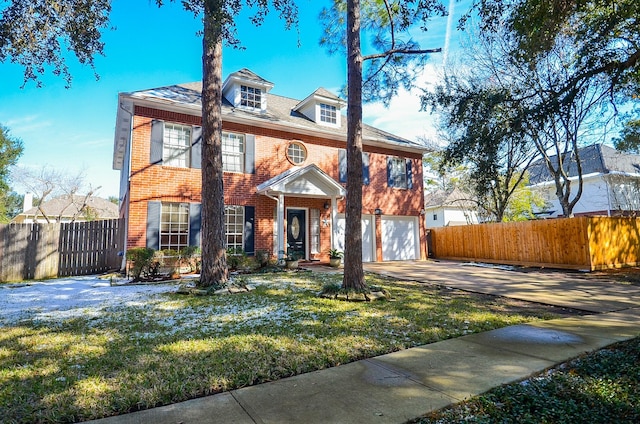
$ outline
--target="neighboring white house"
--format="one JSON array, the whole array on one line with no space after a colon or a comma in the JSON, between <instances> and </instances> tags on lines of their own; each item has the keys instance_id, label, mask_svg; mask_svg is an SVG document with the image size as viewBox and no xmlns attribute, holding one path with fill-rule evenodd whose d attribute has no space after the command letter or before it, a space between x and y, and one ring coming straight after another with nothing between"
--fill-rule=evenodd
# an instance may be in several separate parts
<instances>
[{"instance_id":1,"label":"neighboring white house","mask_svg":"<svg viewBox=\"0 0 640 424\"><path fill-rule=\"evenodd\" d=\"M425 210L426 224L427 228L461 225L475 224L479 223L477 214L474 208L474 203L459 189L456 188L448 191L440 190L425 194Z\"/></svg>"},{"instance_id":2,"label":"neighboring white house","mask_svg":"<svg viewBox=\"0 0 640 424\"><path fill-rule=\"evenodd\" d=\"M18 215L11 221L17 223L53 223L76 222L93 220L116 219L119 217L119 210L117 205L105 199L91 196L90 197L77 195L72 196L68 195L59 196L45 202L39 207L33 207L33 194L27 193L24 200L23 212Z\"/></svg>"},{"instance_id":3,"label":"neighboring white house","mask_svg":"<svg viewBox=\"0 0 640 424\"><path fill-rule=\"evenodd\" d=\"M604 216L637 215L640 211L640 155L622 153L608 146L600 144L593 144L579 149L580 162L582 166L583 184L583 190L582 195L573 210L574 215L595 215ZM540 160L531 165L529 170L531 187L539 191L548 204L545 216L552 217L562 216L562 209L555 193L555 184L545 164ZM574 154L569 154L565 161L572 184L572 199L578 188L577 168ZM550 158L557 163L557 156Z\"/></svg>"}]
</instances>

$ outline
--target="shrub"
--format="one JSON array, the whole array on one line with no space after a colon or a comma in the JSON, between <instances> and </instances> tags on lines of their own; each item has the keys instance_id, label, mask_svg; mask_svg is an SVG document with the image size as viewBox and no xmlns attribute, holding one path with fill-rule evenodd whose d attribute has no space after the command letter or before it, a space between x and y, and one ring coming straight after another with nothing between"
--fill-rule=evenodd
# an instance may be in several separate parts
<instances>
[{"instance_id":1,"label":"shrub","mask_svg":"<svg viewBox=\"0 0 640 424\"><path fill-rule=\"evenodd\" d=\"M257 250L255 254L255 257L257 262L260 267L261 268L265 268L269 263L271 257L271 253L267 250Z\"/></svg>"},{"instance_id":2,"label":"shrub","mask_svg":"<svg viewBox=\"0 0 640 424\"><path fill-rule=\"evenodd\" d=\"M150 248L131 248L126 253L126 257L127 261L130 261L131 265L130 271L133 277L134 281L140 280L142 276L147 277L153 273L154 266L154 260L155 250Z\"/></svg>"}]
</instances>

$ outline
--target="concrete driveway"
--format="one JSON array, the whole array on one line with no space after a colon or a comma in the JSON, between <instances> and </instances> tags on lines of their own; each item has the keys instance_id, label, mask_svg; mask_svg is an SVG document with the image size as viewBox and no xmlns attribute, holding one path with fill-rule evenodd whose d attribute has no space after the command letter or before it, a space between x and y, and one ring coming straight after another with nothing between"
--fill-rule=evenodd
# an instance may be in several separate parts
<instances>
[{"instance_id":1,"label":"concrete driveway","mask_svg":"<svg viewBox=\"0 0 640 424\"><path fill-rule=\"evenodd\" d=\"M555 270L537 270L529 268L505 267L449 261L429 260L427 261L406 261L366 263L364 267L367 271L403 279L436 284L471 291L583 310L598 313L620 311L640 306L640 286L620 283L602 276L585 273Z\"/></svg>"}]
</instances>

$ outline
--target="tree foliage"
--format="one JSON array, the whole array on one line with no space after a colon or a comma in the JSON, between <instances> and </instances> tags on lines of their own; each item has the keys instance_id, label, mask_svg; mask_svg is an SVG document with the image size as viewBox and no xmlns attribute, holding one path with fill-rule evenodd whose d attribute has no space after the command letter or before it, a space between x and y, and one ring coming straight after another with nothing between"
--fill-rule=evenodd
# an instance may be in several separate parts
<instances>
[{"instance_id":1,"label":"tree foliage","mask_svg":"<svg viewBox=\"0 0 640 424\"><path fill-rule=\"evenodd\" d=\"M21 140L11 135L8 128L0 125L0 220L6 221L14 216L16 197L15 193L12 193L9 186L10 171L16 164L23 151L23 144Z\"/></svg>"},{"instance_id":2,"label":"tree foliage","mask_svg":"<svg viewBox=\"0 0 640 424\"><path fill-rule=\"evenodd\" d=\"M614 138L614 145L616 149L627 152L632 153L640 154L640 118L629 117L626 121L624 126L620 133L619 138Z\"/></svg>"},{"instance_id":3,"label":"tree foliage","mask_svg":"<svg viewBox=\"0 0 640 424\"><path fill-rule=\"evenodd\" d=\"M68 211L72 222L81 216L87 218L88 205L89 199L96 194L100 187L93 187L85 181L86 177L84 171L73 173L45 165L38 168L16 167L12 173L14 182L24 191L33 194L37 208L36 218L40 216L47 222L56 221L60 222L64 214ZM64 207L59 212L59 216L49 216L43 208L43 204L57 197L64 202Z\"/></svg>"},{"instance_id":4,"label":"tree foliage","mask_svg":"<svg viewBox=\"0 0 640 424\"><path fill-rule=\"evenodd\" d=\"M202 198L202 270L200 284L207 287L218 286L225 283L228 276L224 238L224 215L221 142L222 64L222 45L238 46L240 42L237 36L236 16L245 8L253 10L249 20L255 25L261 24L271 9L276 10L284 21L287 28L297 24L297 8L295 0L183 0L181 3L184 9L203 21L203 53L202 57L203 75L202 117L203 125L202 176L203 189ZM103 54L104 45L101 38L101 31L109 27L111 0L36 0L24 1L12 0L3 11L0 20L0 63L9 60L24 67L25 82L32 80L37 82L50 65L54 74L61 75L70 86L71 78L66 61L66 54L73 53L81 63L94 67L94 56ZM165 0L155 0L155 4L162 7Z\"/></svg>"},{"instance_id":5,"label":"tree foliage","mask_svg":"<svg viewBox=\"0 0 640 424\"><path fill-rule=\"evenodd\" d=\"M381 101L387 105L402 87L407 90L413 88L416 77L423 69L430 53L440 52L441 48L423 48L412 34L419 35L428 30L427 23L431 17L438 15L442 16L446 15L446 7L438 0L410 0L406 1L374 0L362 0L360 6L361 31L368 42L363 49L363 71L362 94L364 102ZM324 30L320 43L330 53L346 54L346 0L334 0L332 7L323 9L320 17Z\"/></svg>"},{"instance_id":6,"label":"tree foliage","mask_svg":"<svg viewBox=\"0 0 640 424\"><path fill-rule=\"evenodd\" d=\"M557 47L559 39L569 40L577 48L573 53L574 70L571 77L555 87L551 93L553 101L541 108L541 114L551 108L558 108L573 101L573 97L596 79L606 80L612 100L617 96L629 99L640 92L640 2L633 0L477 0L473 3L480 16L482 31L496 32L501 28L514 35L516 41L510 53L517 61L534 63Z\"/></svg>"},{"instance_id":7,"label":"tree foliage","mask_svg":"<svg viewBox=\"0 0 640 424\"><path fill-rule=\"evenodd\" d=\"M0 62L10 61L24 68L24 83L34 81L39 87L41 83L40 78L49 69L56 75L61 76L70 87L72 78L67 63L68 56L74 55L80 63L94 67L95 56L104 54L104 44L101 39L101 31L109 28L110 0L32 0L30 1L8 1L9 5L0 11Z\"/></svg>"},{"instance_id":8,"label":"tree foliage","mask_svg":"<svg viewBox=\"0 0 640 424\"><path fill-rule=\"evenodd\" d=\"M22 212L23 204L23 198L24 197L13 191L6 192L0 193L0 223L7 223L11 221L17 215Z\"/></svg>"}]
</instances>

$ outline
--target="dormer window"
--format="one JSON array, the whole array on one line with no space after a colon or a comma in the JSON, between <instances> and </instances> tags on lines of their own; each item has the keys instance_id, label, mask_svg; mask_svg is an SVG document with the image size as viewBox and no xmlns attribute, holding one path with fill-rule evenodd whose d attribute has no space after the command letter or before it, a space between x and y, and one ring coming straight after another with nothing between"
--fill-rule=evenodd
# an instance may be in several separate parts
<instances>
[{"instance_id":1,"label":"dormer window","mask_svg":"<svg viewBox=\"0 0 640 424\"><path fill-rule=\"evenodd\" d=\"M228 76L223 85L223 97L234 107L253 112L264 113L267 111L267 107L268 93L274 85L260 77L251 71L245 68L233 73Z\"/></svg>"},{"instance_id":2,"label":"dormer window","mask_svg":"<svg viewBox=\"0 0 640 424\"><path fill-rule=\"evenodd\" d=\"M324 88L320 88L295 106L293 110L300 113L317 124L330 127L341 127L341 116L340 111L347 103Z\"/></svg>"},{"instance_id":3,"label":"dormer window","mask_svg":"<svg viewBox=\"0 0 640 424\"><path fill-rule=\"evenodd\" d=\"M337 110L335 106L325 104L321 102L320 107L320 121L325 123L332 124L337 124Z\"/></svg>"},{"instance_id":4,"label":"dormer window","mask_svg":"<svg viewBox=\"0 0 640 424\"><path fill-rule=\"evenodd\" d=\"M262 90L259 88L252 87L244 85L241 85L241 99L240 104L241 106L260 110L262 107Z\"/></svg>"}]
</instances>

